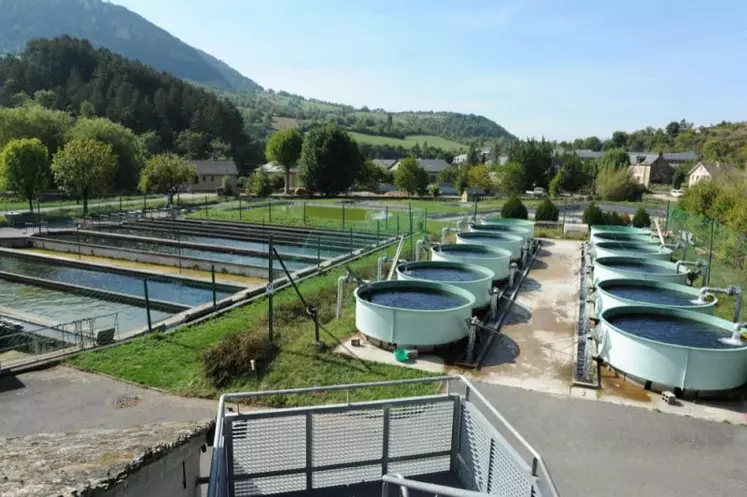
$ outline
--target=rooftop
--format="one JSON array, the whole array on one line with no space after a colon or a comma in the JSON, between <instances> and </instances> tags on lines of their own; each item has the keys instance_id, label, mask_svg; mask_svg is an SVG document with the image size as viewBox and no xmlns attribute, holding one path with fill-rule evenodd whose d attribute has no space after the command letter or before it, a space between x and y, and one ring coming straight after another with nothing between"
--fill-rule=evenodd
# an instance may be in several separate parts
<instances>
[{"instance_id":1,"label":"rooftop","mask_svg":"<svg viewBox=\"0 0 747 497\"><path fill-rule=\"evenodd\" d=\"M235 164L232 160L193 160L196 170L197 175L232 175L236 176L239 174Z\"/></svg>"}]
</instances>

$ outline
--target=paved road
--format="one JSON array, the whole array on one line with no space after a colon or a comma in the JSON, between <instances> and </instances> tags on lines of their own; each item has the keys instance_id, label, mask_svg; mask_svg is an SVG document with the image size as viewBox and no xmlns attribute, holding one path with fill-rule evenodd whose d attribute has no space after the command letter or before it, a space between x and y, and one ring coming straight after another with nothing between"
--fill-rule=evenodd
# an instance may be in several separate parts
<instances>
[{"instance_id":1,"label":"paved road","mask_svg":"<svg viewBox=\"0 0 747 497\"><path fill-rule=\"evenodd\" d=\"M115 428L167 421L196 421L216 418L217 402L195 399L188 399L163 394L61 366L50 369L22 374L16 377L0 377L0 437L26 436L41 433L67 432L90 428Z\"/></svg>"},{"instance_id":2,"label":"paved road","mask_svg":"<svg viewBox=\"0 0 747 497\"><path fill-rule=\"evenodd\" d=\"M479 388L499 410L527 439L546 460L563 496L638 497L702 497L747 495L747 473L744 466L747 453L747 427L716 423L598 401L556 396L526 390L481 383Z\"/></svg>"}]
</instances>

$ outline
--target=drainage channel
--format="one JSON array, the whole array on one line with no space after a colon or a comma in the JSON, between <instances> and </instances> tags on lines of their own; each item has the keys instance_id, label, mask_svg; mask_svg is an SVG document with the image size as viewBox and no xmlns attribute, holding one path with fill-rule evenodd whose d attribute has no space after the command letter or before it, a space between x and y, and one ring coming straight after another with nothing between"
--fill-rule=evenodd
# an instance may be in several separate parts
<instances>
[{"instance_id":1,"label":"drainage channel","mask_svg":"<svg viewBox=\"0 0 747 497\"><path fill-rule=\"evenodd\" d=\"M589 342L589 306L587 300L589 297L587 282L586 244L581 244L581 261L579 275L579 316L577 326L577 338L576 353L572 379L573 383L580 386L593 387L598 387L594 382L594 372L592 367L591 346Z\"/></svg>"},{"instance_id":2,"label":"drainage channel","mask_svg":"<svg viewBox=\"0 0 747 497\"><path fill-rule=\"evenodd\" d=\"M473 323L474 333L474 339L469 341L465 354L461 360L454 362L459 366L480 370L495 337L499 334L505 319L510 313L520 290L534 262L542 247L542 243L538 240L533 248L531 256L523 267L518 280L511 285L512 278L501 288L495 298L495 307L491 303L491 308L479 323ZM501 306L501 302L506 303Z\"/></svg>"}]
</instances>

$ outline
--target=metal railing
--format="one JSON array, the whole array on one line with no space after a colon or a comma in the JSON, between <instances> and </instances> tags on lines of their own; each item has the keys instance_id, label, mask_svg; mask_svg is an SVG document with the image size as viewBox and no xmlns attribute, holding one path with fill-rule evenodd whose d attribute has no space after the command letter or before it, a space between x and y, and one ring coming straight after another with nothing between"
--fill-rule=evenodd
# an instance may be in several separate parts
<instances>
[{"instance_id":1,"label":"metal railing","mask_svg":"<svg viewBox=\"0 0 747 497\"><path fill-rule=\"evenodd\" d=\"M473 385L460 375L429 378L221 395L219 403L208 493L209 497L279 494L367 482L388 481L381 478L392 473L415 475L445 472L455 475L467 489L477 493L453 493L462 496L474 496L485 493L513 496L558 496L557 488L542 458ZM340 404L241 412L239 403L263 397L330 393L345 391L346 403ZM446 393L427 396L398 398L363 402L350 402L350 393L362 389L402 386L425 383L446 383ZM448 390L453 382L465 392L461 395ZM227 404L237 402L235 412L226 413ZM507 441L504 435L515 440L515 447ZM439 490L441 495L453 495Z\"/></svg>"}]
</instances>

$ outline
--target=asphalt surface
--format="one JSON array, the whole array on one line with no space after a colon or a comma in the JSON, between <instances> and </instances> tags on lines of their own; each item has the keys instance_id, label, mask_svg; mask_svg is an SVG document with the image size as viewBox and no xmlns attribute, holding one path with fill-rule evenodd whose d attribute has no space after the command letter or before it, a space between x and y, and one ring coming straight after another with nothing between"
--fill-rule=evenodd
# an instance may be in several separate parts
<instances>
[{"instance_id":1,"label":"asphalt surface","mask_svg":"<svg viewBox=\"0 0 747 497\"><path fill-rule=\"evenodd\" d=\"M92 428L116 428L168 421L197 421L216 418L217 401L210 401L177 397L115 381L102 376L83 373L67 367L56 367L51 369L27 373L15 377L9 376L0 377L0 437L26 436L41 433L69 432Z\"/></svg>"},{"instance_id":2,"label":"asphalt surface","mask_svg":"<svg viewBox=\"0 0 747 497\"><path fill-rule=\"evenodd\" d=\"M747 453L747 427L712 422L599 401L557 396L526 390L481 383L477 387L540 454L548 465L562 497L590 495L609 497L703 497L747 495L747 473L744 466Z\"/></svg>"}]
</instances>

